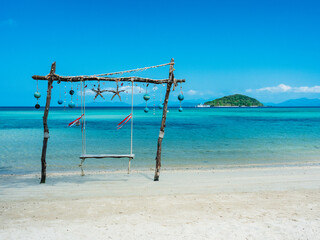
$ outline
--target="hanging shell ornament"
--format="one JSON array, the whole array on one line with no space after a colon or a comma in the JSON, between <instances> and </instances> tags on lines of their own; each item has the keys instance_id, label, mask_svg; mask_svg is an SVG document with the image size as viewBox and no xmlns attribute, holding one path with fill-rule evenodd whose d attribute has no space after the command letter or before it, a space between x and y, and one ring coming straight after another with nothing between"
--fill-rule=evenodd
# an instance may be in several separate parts
<instances>
[{"instance_id":1,"label":"hanging shell ornament","mask_svg":"<svg viewBox=\"0 0 320 240\"><path fill-rule=\"evenodd\" d=\"M185 100L184 99L184 95L183 94L179 94L178 96L178 100L181 101Z\"/></svg>"},{"instance_id":2,"label":"hanging shell ornament","mask_svg":"<svg viewBox=\"0 0 320 240\"><path fill-rule=\"evenodd\" d=\"M75 106L75 104L72 100L71 103L70 101L68 105L69 107L70 108L74 108Z\"/></svg>"},{"instance_id":3,"label":"hanging shell ornament","mask_svg":"<svg viewBox=\"0 0 320 240\"><path fill-rule=\"evenodd\" d=\"M145 101L148 101L150 99L150 95L149 94L145 94L143 97Z\"/></svg>"},{"instance_id":4,"label":"hanging shell ornament","mask_svg":"<svg viewBox=\"0 0 320 240\"><path fill-rule=\"evenodd\" d=\"M37 91L34 93L34 97L37 99L39 99L41 97L41 93Z\"/></svg>"}]
</instances>

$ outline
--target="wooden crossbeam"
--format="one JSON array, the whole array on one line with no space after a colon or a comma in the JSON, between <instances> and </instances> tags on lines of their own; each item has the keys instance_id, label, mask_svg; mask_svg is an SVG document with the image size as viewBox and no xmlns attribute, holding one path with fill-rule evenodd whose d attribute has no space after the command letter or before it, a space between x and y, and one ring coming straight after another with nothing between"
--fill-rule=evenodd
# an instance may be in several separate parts
<instances>
[{"instance_id":1,"label":"wooden crossbeam","mask_svg":"<svg viewBox=\"0 0 320 240\"><path fill-rule=\"evenodd\" d=\"M185 82L185 79L172 79L174 80L168 79L154 79L138 77L121 77L117 78L103 77L82 76L60 76L56 74L51 74L53 75L48 74L50 75L43 76L35 75L31 77L35 80L48 80L66 82L71 82L92 81L102 81L123 82L139 82L157 84L163 84L168 83L172 81L179 83Z\"/></svg>"}]
</instances>

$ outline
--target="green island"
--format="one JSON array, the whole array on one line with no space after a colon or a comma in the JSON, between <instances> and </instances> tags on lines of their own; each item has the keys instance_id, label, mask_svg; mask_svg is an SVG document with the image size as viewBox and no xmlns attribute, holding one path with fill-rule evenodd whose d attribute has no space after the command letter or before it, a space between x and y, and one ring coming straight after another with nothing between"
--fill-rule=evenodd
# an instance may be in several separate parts
<instances>
[{"instance_id":1,"label":"green island","mask_svg":"<svg viewBox=\"0 0 320 240\"><path fill-rule=\"evenodd\" d=\"M262 107L263 105L262 103L255 99L241 94L235 94L233 95L225 96L221 98L216 99L205 103L206 105L210 105L212 107L257 107Z\"/></svg>"}]
</instances>

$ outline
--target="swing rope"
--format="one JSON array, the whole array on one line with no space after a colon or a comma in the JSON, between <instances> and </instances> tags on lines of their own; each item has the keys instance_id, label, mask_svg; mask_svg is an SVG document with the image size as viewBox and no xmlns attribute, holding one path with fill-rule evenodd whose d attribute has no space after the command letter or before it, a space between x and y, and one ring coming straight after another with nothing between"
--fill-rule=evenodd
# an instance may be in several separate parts
<instances>
[{"instance_id":1,"label":"swing rope","mask_svg":"<svg viewBox=\"0 0 320 240\"><path fill-rule=\"evenodd\" d=\"M88 156L86 153L86 123L85 102L85 95L86 91L85 89L86 87L85 82L81 81L81 116L84 116L81 118L82 124L82 129L81 127L82 133L82 151L81 162L79 166L81 169L81 175L84 176L84 172L82 166L86 158L94 158L115 157L117 158L122 157L128 157L129 159L128 169L128 173L130 172L130 168L131 160L133 157L133 100L134 82L134 78L131 79L132 83L131 110L130 117L131 123L130 144L130 155L92 155Z\"/></svg>"}]
</instances>

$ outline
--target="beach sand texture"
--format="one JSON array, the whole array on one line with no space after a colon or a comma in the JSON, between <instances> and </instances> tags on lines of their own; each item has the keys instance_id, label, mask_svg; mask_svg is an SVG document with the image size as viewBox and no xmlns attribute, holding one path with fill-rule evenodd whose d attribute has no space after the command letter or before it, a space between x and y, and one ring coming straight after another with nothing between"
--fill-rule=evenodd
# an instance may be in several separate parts
<instances>
[{"instance_id":1,"label":"beach sand texture","mask_svg":"<svg viewBox=\"0 0 320 240\"><path fill-rule=\"evenodd\" d=\"M123 172L106 173L92 172L83 177L73 173L49 174L47 184L38 184L38 176L33 175L11 176L1 176L0 221L0 239L320 239L320 167L299 167L193 171L163 171L160 182L152 182L152 172L133 172L129 176Z\"/></svg>"}]
</instances>

